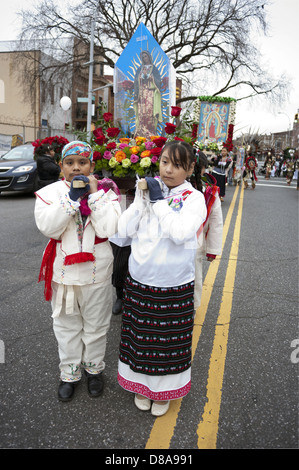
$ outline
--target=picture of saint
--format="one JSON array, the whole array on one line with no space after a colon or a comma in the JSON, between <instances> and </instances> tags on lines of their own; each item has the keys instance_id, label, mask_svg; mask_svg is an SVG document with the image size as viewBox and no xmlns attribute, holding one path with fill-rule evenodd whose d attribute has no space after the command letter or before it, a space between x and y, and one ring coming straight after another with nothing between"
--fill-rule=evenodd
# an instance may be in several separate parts
<instances>
[{"instance_id":1,"label":"picture of saint","mask_svg":"<svg viewBox=\"0 0 299 470\"><path fill-rule=\"evenodd\" d=\"M134 100L133 105L136 117L135 124L135 135L143 136L148 138L152 135L156 135L158 123L163 121L162 114L161 78L160 74L156 66L153 64L151 54L145 50L140 53L141 65L136 72L134 83Z\"/></svg>"},{"instance_id":2,"label":"picture of saint","mask_svg":"<svg viewBox=\"0 0 299 470\"><path fill-rule=\"evenodd\" d=\"M212 141L216 141L219 135L220 131L220 118L218 114L219 113L211 112L207 119L206 130L206 134L208 138Z\"/></svg>"},{"instance_id":3,"label":"picture of saint","mask_svg":"<svg viewBox=\"0 0 299 470\"><path fill-rule=\"evenodd\" d=\"M216 135L215 122L215 117L213 117L210 123L209 129L208 132L209 137L215 139Z\"/></svg>"}]
</instances>

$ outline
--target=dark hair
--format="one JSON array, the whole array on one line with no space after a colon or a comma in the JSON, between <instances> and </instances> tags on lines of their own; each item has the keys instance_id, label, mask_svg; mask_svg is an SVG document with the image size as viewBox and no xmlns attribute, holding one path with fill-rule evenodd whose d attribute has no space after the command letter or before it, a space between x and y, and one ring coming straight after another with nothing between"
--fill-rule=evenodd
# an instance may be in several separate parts
<instances>
[{"instance_id":1,"label":"dark hair","mask_svg":"<svg viewBox=\"0 0 299 470\"><path fill-rule=\"evenodd\" d=\"M49 152L55 149L49 144L43 144L36 148L35 154L38 156L44 155L45 153Z\"/></svg>"},{"instance_id":2,"label":"dark hair","mask_svg":"<svg viewBox=\"0 0 299 470\"><path fill-rule=\"evenodd\" d=\"M200 161L202 166L203 169L203 167L208 168L209 164L207 156L201 151L197 153L197 157Z\"/></svg>"},{"instance_id":3,"label":"dark hair","mask_svg":"<svg viewBox=\"0 0 299 470\"><path fill-rule=\"evenodd\" d=\"M163 147L162 154L166 148L169 158L174 165L179 165L183 167L187 172L195 161L195 165L193 173L190 178L190 182L194 188L202 192L202 188L201 171L204 166L201 160L196 157L196 152L191 145L184 141L174 140L168 143Z\"/></svg>"},{"instance_id":4,"label":"dark hair","mask_svg":"<svg viewBox=\"0 0 299 470\"><path fill-rule=\"evenodd\" d=\"M175 165L179 165L183 167L185 171L189 170L191 165L195 160L193 149L191 145L184 141L173 140L167 143L162 149L162 153L167 150L170 161Z\"/></svg>"}]
</instances>

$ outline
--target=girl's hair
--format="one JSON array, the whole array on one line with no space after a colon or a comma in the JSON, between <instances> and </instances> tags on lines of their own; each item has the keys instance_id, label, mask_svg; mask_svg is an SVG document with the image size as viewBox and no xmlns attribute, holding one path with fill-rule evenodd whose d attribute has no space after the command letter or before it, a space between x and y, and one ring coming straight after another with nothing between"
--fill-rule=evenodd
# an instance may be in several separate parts
<instances>
[{"instance_id":1,"label":"girl's hair","mask_svg":"<svg viewBox=\"0 0 299 470\"><path fill-rule=\"evenodd\" d=\"M47 152L48 152L54 148L49 144L43 144L41 145L36 149L35 154L38 156L43 155Z\"/></svg>"},{"instance_id":2,"label":"girl's hair","mask_svg":"<svg viewBox=\"0 0 299 470\"><path fill-rule=\"evenodd\" d=\"M184 141L173 140L164 145L162 152L167 149L168 156L174 165L179 165L183 167L185 171L188 171L193 163L195 162L194 172L190 178L190 181L193 186L196 189L202 192L202 188L201 171L204 165L200 159L196 157L195 151L191 145Z\"/></svg>"},{"instance_id":3,"label":"girl's hair","mask_svg":"<svg viewBox=\"0 0 299 470\"><path fill-rule=\"evenodd\" d=\"M190 167L195 160L193 149L187 142L183 141L174 140L169 142L164 146L162 151L167 150L168 155L173 165L179 165L183 167L185 171L189 171Z\"/></svg>"}]
</instances>

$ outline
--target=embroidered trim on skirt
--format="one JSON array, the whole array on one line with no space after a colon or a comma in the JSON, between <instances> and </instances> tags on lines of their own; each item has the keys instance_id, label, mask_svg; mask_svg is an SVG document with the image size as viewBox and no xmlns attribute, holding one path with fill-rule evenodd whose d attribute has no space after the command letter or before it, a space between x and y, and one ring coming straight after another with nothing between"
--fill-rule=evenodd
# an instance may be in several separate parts
<instances>
[{"instance_id":1,"label":"embroidered trim on skirt","mask_svg":"<svg viewBox=\"0 0 299 470\"><path fill-rule=\"evenodd\" d=\"M119 360L130 367L134 372L154 376L160 375L179 374L185 371L191 367L191 357L193 322L193 309L194 281L180 286L162 288L141 284L128 275L124 292L120 351Z\"/></svg>"}]
</instances>

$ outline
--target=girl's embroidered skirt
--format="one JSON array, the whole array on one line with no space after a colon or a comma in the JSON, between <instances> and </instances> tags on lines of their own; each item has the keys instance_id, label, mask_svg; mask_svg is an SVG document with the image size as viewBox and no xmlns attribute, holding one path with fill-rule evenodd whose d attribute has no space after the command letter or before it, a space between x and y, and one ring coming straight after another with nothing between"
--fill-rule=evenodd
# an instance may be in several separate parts
<instances>
[{"instance_id":1,"label":"girl's embroidered skirt","mask_svg":"<svg viewBox=\"0 0 299 470\"><path fill-rule=\"evenodd\" d=\"M191 356L193 321L193 305L194 281L180 286L162 288L141 284L128 275L123 298L123 310L118 375L119 384L126 390L143 395L152 400L165 400L176 399L184 396L189 392L191 385Z\"/></svg>"}]
</instances>

